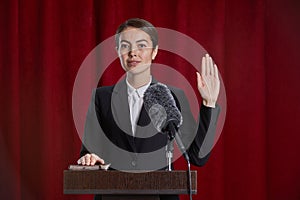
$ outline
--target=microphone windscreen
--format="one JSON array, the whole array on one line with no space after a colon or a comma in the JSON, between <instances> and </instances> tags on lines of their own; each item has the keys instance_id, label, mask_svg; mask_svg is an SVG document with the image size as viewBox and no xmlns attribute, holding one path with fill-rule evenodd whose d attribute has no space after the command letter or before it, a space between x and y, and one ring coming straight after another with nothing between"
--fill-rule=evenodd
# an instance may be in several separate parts
<instances>
[{"instance_id":1,"label":"microphone windscreen","mask_svg":"<svg viewBox=\"0 0 300 200\"><path fill-rule=\"evenodd\" d=\"M167 114L165 108L159 104L153 104L149 109L149 110L146 109L152 122L152 123L157 130L157 131L162 132L163 129L166 125L167 118Z\"/></svg>"},{"instance_id":2,"label":"microphone windscreen","mask_svg":"<svg viewBox=\"0 0 300 200\"><path fill-rule=\"evenodd\" d=\"M144 106L149 115L150 118L156 129L160 131L171 121L177 126L177 128L181 126L182 122L182 116L171 93L171 92L167 86L161 83L156 83L154 84L149 86L147 90L145 91L144 96Z\"/></svg>"}]
</instances>

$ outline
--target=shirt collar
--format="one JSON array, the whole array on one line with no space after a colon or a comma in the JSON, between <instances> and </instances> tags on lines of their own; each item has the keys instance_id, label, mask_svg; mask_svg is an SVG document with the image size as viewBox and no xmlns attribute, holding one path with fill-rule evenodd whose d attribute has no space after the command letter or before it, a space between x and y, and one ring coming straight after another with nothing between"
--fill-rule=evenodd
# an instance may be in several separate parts
<instances>
[{"instance_id":1,"label":"shirt collar","mask_svg":"<svg viewBox=\"0 0 300 200\"><path fill-rule=\"evenodd\" d=\"M145 85L139 88L135 89L135 88L131 86L127 79L126 80L127 88L127 92L129 96L134 95L132 94L136 91L138 95L140 98L143 97L144 93L146 90L150 85L152 81L152 76L150 76L150 81Z\"/></svg>"}]
</instances>

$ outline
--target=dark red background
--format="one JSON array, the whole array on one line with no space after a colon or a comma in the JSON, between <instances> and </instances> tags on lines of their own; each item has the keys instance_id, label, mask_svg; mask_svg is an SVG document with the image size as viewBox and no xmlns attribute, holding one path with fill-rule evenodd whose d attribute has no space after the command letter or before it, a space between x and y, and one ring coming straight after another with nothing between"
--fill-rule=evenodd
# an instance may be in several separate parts
<instances>
[{"instance_id":1,"label":"dark red background","mask_svg":"<svg viewBox=\"0 0 300 200\"><path fill-rule=\"evenodd\" d=\"M0 5L0 78L1 91L0 102L0 199L92 199L92 195L64 195L62 174L64 169L78 159L81 142L75 128L72 115L72 89L77 72L86 55L100 42L113 35L117 26L127 18L140 17L150 21L156 26L177 30L190 36L203 46L212 56L218 65L225 84L227 97L227 115L224 129L207 165L201 168L194 167L198 172L198 194L193 199L210 200L238 200L242 199L257 200L296 200L300 199L300 162L299 158L300 132L300 92L299 76L300 72L299 58L300 32L300 0L232 0L214 1L210 0L170 1L159 0L151 1L130 0L126 1L54 0L1 0ZM191 73L188 69L180 65L180 59L171 59L170 55L162 53L156 61L164 64L179 66L180 71L187 76ZM113 82L123 72L120 67L109 72L103 83ZM185 169L183 159L176 162L177 169ZM191 83L196 81L193 73L190 77ZM189 199L183 195L181 199Z\"/></svg>"}]
</instances>

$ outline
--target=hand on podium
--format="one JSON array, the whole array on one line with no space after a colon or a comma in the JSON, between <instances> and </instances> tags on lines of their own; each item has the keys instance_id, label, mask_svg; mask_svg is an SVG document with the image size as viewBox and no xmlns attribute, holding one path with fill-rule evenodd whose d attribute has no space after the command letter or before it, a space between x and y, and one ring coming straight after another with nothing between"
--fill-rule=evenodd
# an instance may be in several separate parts
<instances>
[{"instance_id":1,"label":"hand on podium","mask_svg":"<svg viewBox=\"0 0 300 200\"><path fill-rule=\"evenodd\" d=\"M90 166L88 165L92 166L96 164L97 163L101 163L99 164L104 165L105 163L105 161L101 158L95 154L91 153L93 154L86 154L79 159L78 158L77 164L80 165L86 165Z\"/></svg>"}]
</instances>

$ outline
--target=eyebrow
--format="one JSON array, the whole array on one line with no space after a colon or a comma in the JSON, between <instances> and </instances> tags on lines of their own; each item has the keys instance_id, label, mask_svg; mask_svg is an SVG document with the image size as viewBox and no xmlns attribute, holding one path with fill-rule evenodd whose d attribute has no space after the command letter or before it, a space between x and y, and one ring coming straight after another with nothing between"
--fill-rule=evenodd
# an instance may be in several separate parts
<instances>
[{"instance_id":1,"label":"eyebrow","mask_svg":"<svg viewBox=\"0 0 300 200\"><path fill-rule=\"evenodd\" d=\"M120 43L125 42L130 44L130 42L126 40L121 40Z\"/></svg>"},{"instance_id":2,"label":"eyebrow","mask_svg":"<svg viewBox=\"0 0 300 200\"><path fill-rule=\"evenodd\" d=\"M149 43L148 42L148 41L144 39L143 39L136 41L136 43L143 42Z\"/></svg>"},{"instance_id":3,"label":"eyebrow","mask_svg":"<svg viewBox=\"0 0 300 200\"><path fill-rule=\"evenodd\" d=\"M137 40L136 43L143 42L150 43L145 39L140 39L142 40ZM126 40L121 40L120 43L125 42L130 44L130 42Z\"/></svg>"}]
</instances>

